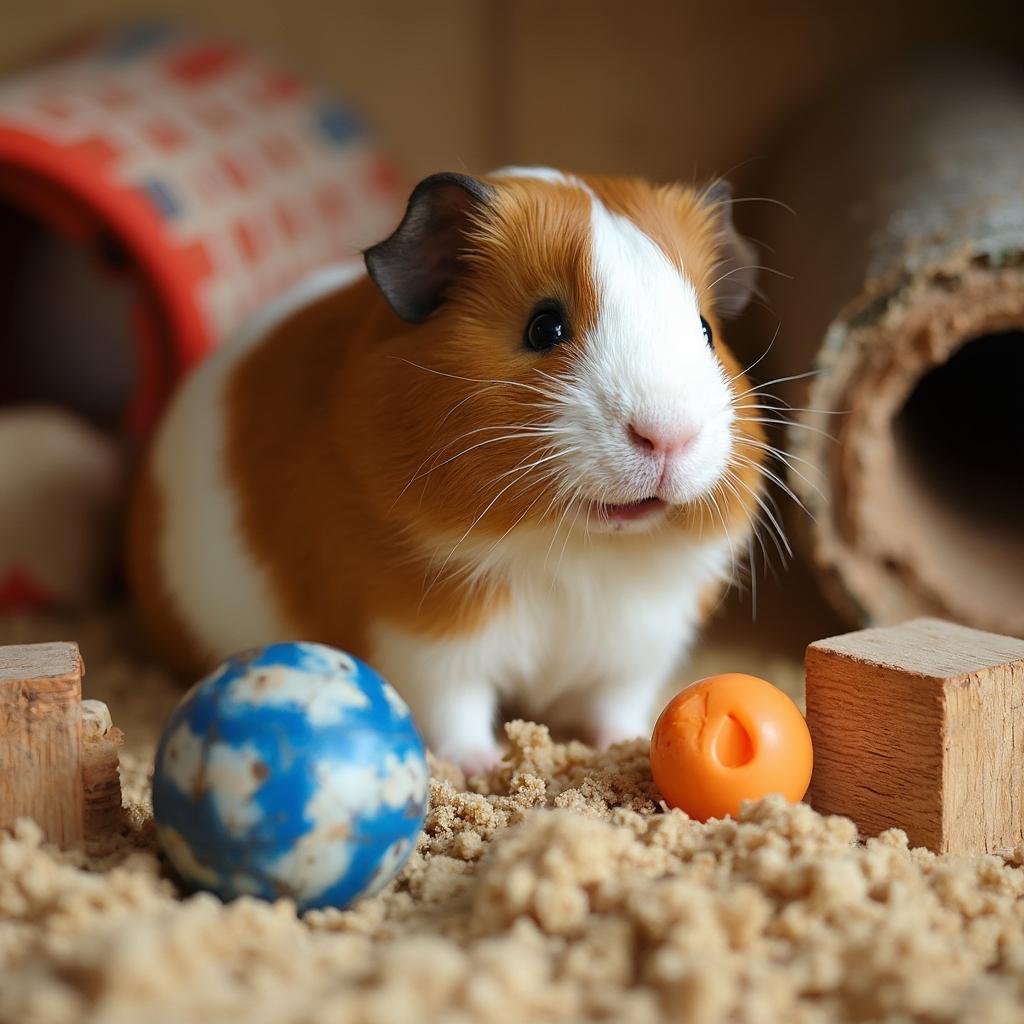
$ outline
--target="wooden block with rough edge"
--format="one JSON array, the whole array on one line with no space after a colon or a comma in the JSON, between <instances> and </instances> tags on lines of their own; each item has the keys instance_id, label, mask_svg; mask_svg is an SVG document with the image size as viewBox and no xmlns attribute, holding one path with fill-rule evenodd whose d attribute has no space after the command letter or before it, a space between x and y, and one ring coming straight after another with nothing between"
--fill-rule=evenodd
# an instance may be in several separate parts
<instances>
[{"instance_id":1,"label":"wooden block with rough edge","mask_svg":"<svg viewBox=\"0 0 1024 1024\"><path fill-rule=\"evenodd\" d=\"M808 799L818 811L852 817L864 835L873 835L891 827L904 829L911 843L940 852L973 853L1000 852L1024 840L1024 640L988 633L934 619L918 619L893 627L868 629L811 643L806 652L807 718L814 745L815 766Z\"/></svg>"},{"instance_id":2,"label":"wooden block with rough edge","mask_svg":"<svg viewBox=\"0 0 1024 1024\"><path fill-rule=\"evenodd\" d=\"M82 700L82 783L84 806L83 834L86 839L97 839L120 830L124 822L119 771L119 751L124 739L122 731L112 725L110 714L105 704L96 700Z\"/></svg>"},{"instance_id":3,"label":"wooden block with rough edge","mask_svg":"<svg viewBox=\"0 0 1024 1024\"><path fill-rule=\"evenodd\" d=\"M49 841L64 845L83 838L83 793L81 767L81 682L83 667L77 643L53 643L0 647L0 828L10 828L18 817L34 818Z\"/></svg>"}]
</instances>

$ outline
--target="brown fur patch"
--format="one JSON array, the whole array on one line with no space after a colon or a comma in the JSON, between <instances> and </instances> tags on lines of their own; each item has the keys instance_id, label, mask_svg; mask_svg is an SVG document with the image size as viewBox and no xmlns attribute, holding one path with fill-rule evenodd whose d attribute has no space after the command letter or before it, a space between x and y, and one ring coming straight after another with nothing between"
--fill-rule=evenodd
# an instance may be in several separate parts
<instances>
[{"instance_id":1,"label":"brown fur patch","mask_svg":"<svg viewBox=\"0 0 1024 1024\"><path fill-rule=\"evenodd\" d=\"M265 567L290 619L303 624L304 634L364 656L369 653L369 624L381 618L414 625L425 631L467 628L484 615L497 596L470 604L449 580L441 580L431 603L421 601L430 572L400 517L389 514L398 492L391 454L405 467L401 452L404 445L423 444L424 424L411 420L410 394L387 377L394 372L393 349L380 335L390 330L413 331L379 307L379 296L367 280L349 290L327 297L293 315L240 363L229 383L228 471L238 495L242 531L258 562Z\"/></svg>"},{"instance_id":2,"label":"brown fur patch","mask_svg":"<svg viewBox=\"0 0 1024 1024\"><path fill-rule=\"evenodd\" d=\"M703 204L700 192L677 185L653 185L640 179L591 177L585 180L608 210L630 220L659 247L672 264L696 286L703 315L708 316L714 305L711 289L717 258L719 223L716 207Z\"/></svg>"}]
</instances>

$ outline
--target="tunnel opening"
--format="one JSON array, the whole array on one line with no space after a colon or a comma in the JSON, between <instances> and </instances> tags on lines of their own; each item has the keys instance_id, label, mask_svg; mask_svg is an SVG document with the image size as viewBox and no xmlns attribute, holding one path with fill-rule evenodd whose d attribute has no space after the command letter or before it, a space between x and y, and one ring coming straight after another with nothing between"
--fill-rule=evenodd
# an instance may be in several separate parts
<instances>
[{"instance_id":1,"label":"tunnel opening","mask_svg":"<svg viewBox=\"0 0 1024 1024\"><path fill-rule=\"evenodd\" d=\"M1015 545L1024 545L1024 330L982 335L963 344L947 361L931 369L917 383L894 421L895 441L906 470L912 475L921 500L943 506L944 513L965 529L981 530Z\"/></svg>"},{"instance_id":2,"label":"tunnel opening","mask_svg":"<svg viewBox=\"0 0 1024 1024\"><path fill-rule=\"evenodd\" d=\"M140 287L131 270L131 261L117 237L101 232L94 240L78 242L58 233L35 215L0 198L0 375L0 406L37 405L61 406L106 431L119 432L137 391L140 368L137 364L136 321L141 300Z\"/></svg>"}]
</instances>

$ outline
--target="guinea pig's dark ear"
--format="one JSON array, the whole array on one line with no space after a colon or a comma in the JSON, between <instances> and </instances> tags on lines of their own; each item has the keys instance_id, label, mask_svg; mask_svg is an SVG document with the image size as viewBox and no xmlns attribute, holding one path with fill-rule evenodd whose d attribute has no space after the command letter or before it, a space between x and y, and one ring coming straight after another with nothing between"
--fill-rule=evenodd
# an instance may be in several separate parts
<instances>
[{"instance_id":1,"label":"guinea pig's dark ear","mask_svg":"<svg viewBox=\"0 0 1024 1024\"><path fill-rule=\"evenodd\" d=\"M422 322L441 304L447 291L461 273L460 254L465 244L465 235L475 213L493 197L493 188L471 177L455 173L439 173L422 180L412 192L403 220L391 236L367 250L364 257L368 273L395 313L405 321Z\"/></svg>"},{"instance_id":2,"label":"guinea pig's dark ear","mask_svg":"<svg viewBox=\"0 0 1024 1024\"><path fill-rule=\"evenodd\" d=\"M703 193L703 203L713 209L717 217L718 231L717 249L719 260L714 271L715 283L713 287L716 311L725 317L736 316L745 308L754 292L756 284L758 257L754 245L738 233L732 220L732 189L728 182L720 179L711 184Z\"/></svg>"}]
</instances>

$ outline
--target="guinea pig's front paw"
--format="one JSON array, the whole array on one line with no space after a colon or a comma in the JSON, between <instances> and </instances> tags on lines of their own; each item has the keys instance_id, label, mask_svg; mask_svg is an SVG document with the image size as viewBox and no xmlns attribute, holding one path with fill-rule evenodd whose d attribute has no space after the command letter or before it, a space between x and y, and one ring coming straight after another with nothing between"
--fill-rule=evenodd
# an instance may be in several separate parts
<instances>
[{"instance_id":1,"label":"guinea pig's front paw","mask_svg":"<svg viewBox=\"0 0 1024 1024\"><path fill-rule=\"evenodd\" d=\"M457 765L463 772L467 779L482 775L499 764L503 756L503 752L497 744L493 742L489 744L479 744L473 747L468 747L460 749L444 748L438 751L438 756Z\"/></svg>"},{"instance_id":2,"label":"guinea pig's front paw","mask_svg":"<svg viewBox=\"0 0 1024 1024\"><path fill-rule=\"evenodd\" d=\"M588 744L598 751L603 752L620 743L630 741L643 735L642 727L638 725L630 726L605 725L589 728L585 733L585 737Z\"/></svg>"}]
</instances>

